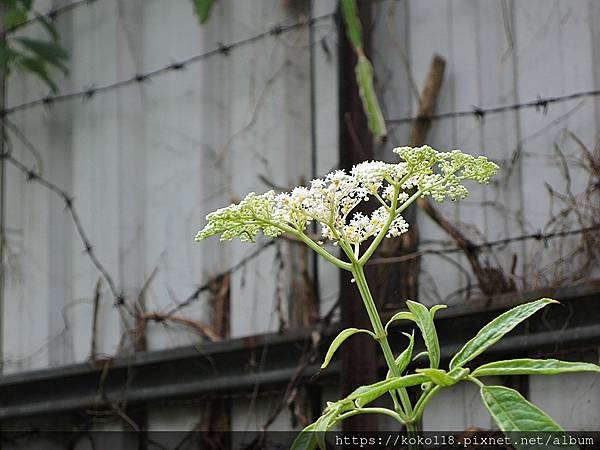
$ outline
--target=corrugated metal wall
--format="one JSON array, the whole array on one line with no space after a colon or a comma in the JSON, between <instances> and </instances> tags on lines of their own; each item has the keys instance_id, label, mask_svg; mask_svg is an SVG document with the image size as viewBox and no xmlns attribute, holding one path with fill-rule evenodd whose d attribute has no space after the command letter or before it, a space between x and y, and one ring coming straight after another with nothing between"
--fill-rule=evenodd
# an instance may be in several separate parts
<instances>
[{"instance_id":1,"label":"corrugated metal wall","mask_svg":"<svg viewBox=\"0 0 600 450\"><path fill-rule=\"evenodd\" d=\"M198 285L257 250L255 246L207 241L197 245L192 240L206 213L249 192L295 185L331 169L337 162L337 35L331 18L315 25L258 40L227 55L218 55L141 83L78 100L24 110L10 117L36 149L35 153L15 140L13 155L74 196L78 214L97 255L129 300L137 298L144 285L147 311L166 310L187 297ZM413 116L433 53L442 54L448 65L437 108L442 112L494 106L597 88L600 12L595 1L384 0L375 3L372 28L377 81L387 119ZM548 194L548 185L558 192L585 190L591 176L578 166L583 154L577 139L593 150L598 132L598 102L591 98L551 105L547 111L517 110L477 119L471 116L435 121L428 142L441 150L456 148L489 156L503 166L502 174L488 188L473 187L469 200L439 207L475 242L580 226L574 213L547 225L563 206ZM2 347L5 373L85 361L90 355L94 289L100 274L87 255L60 198L8 166L6 189L6 261ZM301 21L310 14L305 2L271 0L219 1L208 24L199 27L189 2L103 0L60 17L59 26L64 43L71 53L71 75L60 83L63 93L105 85L212 49L265 31L275 24ZM271 246L231 277L231 335L240 336L276 330L288 315L292 261L290 245ZM593 274L584 264L587 254L571 254L580 243L577 236L559 241L514 243L483 259L484 263L500 269L522 289L576 281ZM563 381L582 391L582 397L556 387L563 379L532 379L530 396L568 428L585 428L599 423L600 382L593 376L579 375L577 381ZM420 297L426 303L466 301L469 270L465 258L427 255L422 261ZM486 416L471 409L474 393L460 386L439 398L425 419L426 427L440 429L490 425ZM98 326L98 352L113 355L131 350L122 338L123 320L104 282ZM146 348L155 349L200 342L201 338L189 329L149 323ZM7 107L44 96L46 87L28 77L14 76L9 81ZM318 267L323 310L327 310L338 295L337 273L322 263ZM185 410L153 412L149 424L157 428L187 427L193 421ZM423 244L450 243L451 239L420 211L417 220ZM262 408L238 402L232 425L235 429L256 428L262 413L248 415L250 408ZM380 156L388 160L392 146L405 144L410 126L390 126L389 145L380 149ZM208 324L211 316L205 301L197 301L179 313ZM335 1L315 1L313 17L335 11ZM463 404L465 415L444 414L446 407ZM288 421L283 417L273 427L287 429ZM570 170L570 187L564 171L563 160Z\"/></svg>"}]
</instances>

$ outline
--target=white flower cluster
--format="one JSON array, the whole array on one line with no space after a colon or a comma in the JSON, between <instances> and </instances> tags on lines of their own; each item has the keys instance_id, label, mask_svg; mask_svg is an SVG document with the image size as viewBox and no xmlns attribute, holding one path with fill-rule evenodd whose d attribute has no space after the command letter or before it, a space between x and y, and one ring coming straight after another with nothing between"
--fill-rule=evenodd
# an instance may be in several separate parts
<instances>
[{"instance_id":1,"label":"white flower cluster","mask_svg":"<svg viewBox=\"0 0 600 450\"><path fill-rule=\"evenodd\" d=\"M221 240L231 240L238 237L243 242L254 242L256 235L262 230L263 234L268 237L274 238L285 232L272 221L273 215L273 209L276 195L273 190L261 195L257 195L251 191L240 203L221 208L207 215L207 224L204 229L198 232L195 240L200 240L217 234L221 234Z\"/></svg>"},{"instance_id":2,"label":"white flower cluster","mask_svg":"<svg viewBox=\"0 0 600 450\"><path fill-rule=\"evenodd\" d=\"M221 234L221 240L229 240L238 237L243 241L253 241L260 230L268 237L275 237L285 232L302 234L311 220L320 223L322 238L357 245L385 231L386 237L397 237L408 230L408 225L400 213L415 196L410 197L408 191L431 196L439 202L447 198L456 199L465 198L468 192L461 182L466 179L486 183L496 172L497 166L486 158L467 155L457 150L443 153L426 146L417 148L401 147L394 150L403 161L393 164L377 161L367 161L354 166L349 173L338 169L322 179L313 180L308 187L296 187L291 192L277 194L271 191L261 195L249 194L242 202L217 210L207 216L208 225L196 235L197 241L216 234ZM369 215L354 211L357 206L371 198L375 199L382 205Z\"/></svg>"},{"instance_id":3,"label":"white flower cluster","mask_svg":"<svg viewBox=\"0 0 600 450\"><path fill-rule=\"evenodd\" d=\"M370 217L360 212L356 212L350 220L348 224L343 227L343 234L351 244L360 244L369 238L378 234L383 229L390 217L390 212L386 207L381 206L372 213ZM392 221L385 236L389 238L399 236L408 231L408 224L401 215L397 215Z\"/></svg>"}]
</instances>

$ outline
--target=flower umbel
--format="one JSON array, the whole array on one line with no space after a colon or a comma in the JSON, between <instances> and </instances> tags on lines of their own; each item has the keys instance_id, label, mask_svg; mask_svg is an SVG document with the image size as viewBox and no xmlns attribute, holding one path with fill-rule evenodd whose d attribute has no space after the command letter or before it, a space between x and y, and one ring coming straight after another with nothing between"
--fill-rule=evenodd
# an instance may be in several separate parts
<instances>
[{"instance_id":1,"label":"flower umbel","mask_svg":"<svg viewBox=\"0 0 600 450\"><path fill-rule=\"evenodd\" d=\"M380 161L368 161L355 165L348 173L342 170L333 171L321 179L313 180L308 187L296 187L291 192L277 194L271 191L261 195L250 193L239 203L217 210L207 216L208 224L196 236L197 241L216 234L221 234L221 240L230 240L238 237L244 242L253 242L260 231L266 236L273 238L285 233L301 236L308 239L304 233L308 224L315 220L320 226L322 239L337 242L346 250L354 246L353 256L358 257L359 246L370 238L397 237L408 230L408 225L400 213L419 197L429 195L439 202L447 198L454 200L465 198L469 193L462 183L466 179L486 184L497 171L497 165L483 156L474 157L457 150L449 152L439 152L428 146L418 148L400 147L393 150L402 159L397 163L388 163ZM373 198L381 204L370 216L355 210L359 204Z\"/></svg>"},{"instance_id":2,"label":"flower umbel","mask_svg":"<svg viewBox=\"0 0 600 450\"><path fill-rule=\"evenodd\" d=\"M221 234L221 240L231 240L237 237L243 242L254 242L255 237L260 230L268 237L274 238L285 232L272 223L274 200L276 195L274 191L270 191L259 196L254 193L249 193L240 203L221 208L207 215L207 224L204 229L198 232L195 240L201 240L216 234Z\"/></svg>"}]
</instances>

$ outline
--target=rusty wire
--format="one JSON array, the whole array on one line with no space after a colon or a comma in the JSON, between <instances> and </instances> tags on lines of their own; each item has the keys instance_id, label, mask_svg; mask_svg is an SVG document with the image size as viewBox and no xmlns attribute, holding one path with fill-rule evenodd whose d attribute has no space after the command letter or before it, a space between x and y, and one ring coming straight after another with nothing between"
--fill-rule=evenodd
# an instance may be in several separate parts
<instances>
[{"instance_id":1,"label":"rusty wire","mask_svg":"<svg viewBox=\"0 0 600 450\"><path fill-rule=\"evenodd\" d=\"M146 72L136 73L122 80L100 86L93 85L84 89L65 94L49 95L6 108L0 111L0 116L5 117L18 112L42 105L50 107L56 103L76 99L91 100L97 95L125 87L146 82L160 75L183 70L187 66L217 55L228 56L234 49L246 46L271 36L276 36L307 26L311 26L318 22L332 18L334 14L331 13L289 24L281 23L269 28L268 30L244 39L229 43L219 43L212 49L165 65Z\"/></svg>"}]
</instances>

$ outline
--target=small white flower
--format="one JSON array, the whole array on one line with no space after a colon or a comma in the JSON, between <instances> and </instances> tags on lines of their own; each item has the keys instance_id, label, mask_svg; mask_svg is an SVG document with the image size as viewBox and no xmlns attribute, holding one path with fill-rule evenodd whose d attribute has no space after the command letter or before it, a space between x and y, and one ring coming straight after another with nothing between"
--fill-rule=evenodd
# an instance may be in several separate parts
<instances>
[{"instance_id":1,"label":"small white flower","mask_svg":"<svg viewBox=\"0 0 600 450\"><path fill-rule=\"evenodd\" d=\"M386 237L396 237L408 231L408 223L398 214L390 223L390 214L396 214L391 208L394 202L393 196L397 191L396 206L403 205L410 197L408 191L417 189L424 195L429 195L437 201L462 199L468 195L468 191L462 184L462 180L472 180L487 184L490 176L496 173L497 166L482 156L476 158L456 150L449 152L438 152L427 145L419 148L400 147L393 150L402 160L395 164L378 161L368 161L355 165L348 174L342 170L335 170L323 178L311 181L308 187L300 186L287 193L277 194L271 191L261 195L250 193L239 203L217 210L207 216L207 225L197 234L196 239L200 240L219 233L222 240L230 240L237 237L244 241L253 241L261 230L265 236L273 238L285 232L303 232L311 221L315 221L320 224L322 240L332 240L335 245L340 238L353 245L358 245L377 235L388 226ZM352 212L363 202L367 202L372 194L385 203L368 216L360 212Z\"/></svg>"}]
</instances>

